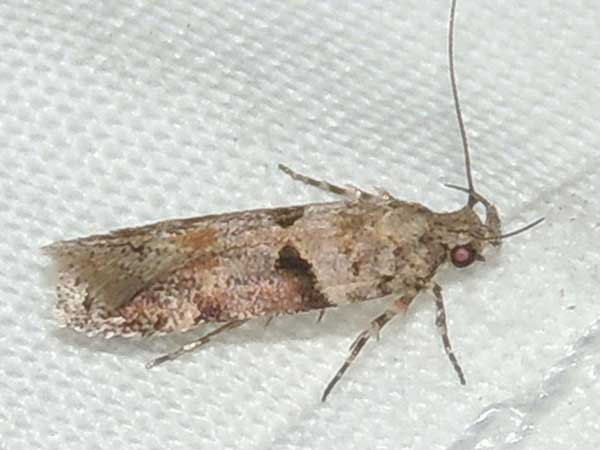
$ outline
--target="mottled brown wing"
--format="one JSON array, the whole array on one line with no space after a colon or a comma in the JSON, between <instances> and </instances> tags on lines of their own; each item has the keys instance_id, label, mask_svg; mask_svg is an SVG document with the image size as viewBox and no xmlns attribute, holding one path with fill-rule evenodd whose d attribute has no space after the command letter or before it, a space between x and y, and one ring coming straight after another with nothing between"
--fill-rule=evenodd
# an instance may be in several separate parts
<instances>
[{"instance_id":1,"label":"mottled brown wing","mask_svg":"<svg viewBox=\"0 0 600 450\"><path fill-rule=\"evenodd\" d=\"M125 304L153 281L204 255L219 253L226 245L234 245L237 240L241 246L249 237L258 239L277 223L290 223L303 207L280 208L214 215L190 219L165 221L145 226L118 230L102 235L96 235L78 239L56 242L43 248L44 253L52 257L55 264L59 302L75 294L64 290L64 284L84 286L85 299L77 299L88 309L94 305L101 305L108 310L117 308Z\"/></svg>"},{"instance_id":2,"label":"mottled brown wing","mask_svg":"<svg viewBox=\"0 0 600 450\"><path fill-rule=\"evenodd\" d=\"M320 289L311 264L301 256L292 245L276 245L258 245L250 247L229 249L222 254L192 261L157 281L134 297L130 302L115 311L113 316L84 324L83 328L95 328L110 327L118 319L119 334L144 335L186 330L205 322L226 322L262 316L280 315L325 308L335 304L330 303Z\"/></svg>"},{"instance_id":3,"label":"mottled brown wing","mask_svg":"<svg viewBox=\"0 0 600 450\"><path fill-rule=\"evenodd\" d=\"M258 210L181 220L168 221L50 245L44 250L55 259L58 274L57 287L57 310L66 326L91 333L134 335L182 330L204 321L225 321L256 316L304 311L372 298L402 287L399 268L410 262L398 260L399 250L421 257L411 246L419 245L413 222L422 220L414 205L393 201L372 199L367 202L340 202Z\"/></svg>"},{"instance_id":4,"label":"mottled brown wing","mask_svg":"<svg viewBox=\"0 0 600 450\"><path fill-rule=\"evenodd\" d=\"M57 242L43 248L44 252L53 258L57 275L57 285L59 301L69 293L62 291L66 276L78 285L85 285L85 298L82 303L88 309L95 303L101 303L108 309L119 307L141 290L157 276L184 261L191 249L181 247L167 234L167 238L161 238L156 229L134 229L121 230L105 235L100 235L74 240Z\"/></svg>"}]
</instances>

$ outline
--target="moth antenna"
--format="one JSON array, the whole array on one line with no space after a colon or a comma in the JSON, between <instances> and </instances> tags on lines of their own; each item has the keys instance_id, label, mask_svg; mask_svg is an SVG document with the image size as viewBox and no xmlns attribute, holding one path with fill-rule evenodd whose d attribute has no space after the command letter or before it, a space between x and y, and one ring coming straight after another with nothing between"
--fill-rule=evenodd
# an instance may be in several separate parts
<instances>
[{"instance_id":1,"label":"moth antenna","mask_svg":"<svg viewBox=\"0 0 600 450\"><path fill-rule=\"evenodd\" d=\"M471 197L473 197L473 204L477 202L478 201L485 205L486 206L490 206L490 203L481 196L471 189L456 185L447 183L442 184L448 188L449 188L461 191L467 193Z\"/></svg>"},{"instance_id":2,"label":"moth antenna","mask_svg":"<svg viewBox=\"0 0 600 450\"><path fill-rule=\"evenodd\" d=\"M542 217L518 229L504 234L498 235L493 236L485 238L484 240L502 240L502 239L514 236L530 229L536 226L546 219ZM451 184L444 184L446 187L468 193L476 202L478 201L482 203L486 208L491 206L489 202L475 192L470 192L468 188L463 187Z\"/></svg>"},{"instance_id":3,"label":"moth antenna","mask_svg":"<svg viewBox=\"0 0 600 450\"><path fill-rule=\"evenodd\" d=\"M471 207L477 202L474 196L475 191L472 177L469 146L461 110L456 79L454 64L454 28L456 4L456 0L452 0L449 22L448 33L448 45L449 71L453 98L457 120L462 142L464 155L466 178L467 178L469 198L468 202Z\"/></svg>"},{"instance_id":4,"label":"moth antenna","mask_svg":"<svg viewBox=\"0 0 600 450\"><path fill-rule=\"evenodd\" d=\"M536 226L546 219L542 217L518 229L514 230L510 232L495 236L487 237L483 240L500 240L520 234Z\"/></svg>"}]
</instances>

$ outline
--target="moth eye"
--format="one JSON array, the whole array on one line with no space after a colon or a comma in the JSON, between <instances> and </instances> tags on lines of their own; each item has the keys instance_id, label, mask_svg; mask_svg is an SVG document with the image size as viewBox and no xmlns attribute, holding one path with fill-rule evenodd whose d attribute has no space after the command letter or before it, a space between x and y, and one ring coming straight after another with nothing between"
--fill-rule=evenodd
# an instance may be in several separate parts
<instances>
[{"instance_id":1,"label":"moth eye","mask_svg":"<svg viewBox=\"0 0 600 450\"><path fill-rule=\"evenodd\" d=\"M473 263L476 258L476 254L470 246L460 245L453 248L450 255L453 265L460 268L468 266Z\"/></svg>"}]
</instances>

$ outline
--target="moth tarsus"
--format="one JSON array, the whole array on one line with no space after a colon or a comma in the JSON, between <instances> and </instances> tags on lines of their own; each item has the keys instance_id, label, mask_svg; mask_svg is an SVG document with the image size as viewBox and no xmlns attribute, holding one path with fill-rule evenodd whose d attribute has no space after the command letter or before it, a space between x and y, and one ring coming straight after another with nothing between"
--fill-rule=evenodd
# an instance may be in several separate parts
<instances>
[{"instance_id":1,"label":"moth tarsus","mask_svg":"<svg viewBox=\"0 0 600 450\"><path fill-rule=\"evenodd\" d=\"M435 298L436 314L436 318L435 322L439 333L442 338L444 349L462 385L466 385L466 380L462 369L452 349L448 333L446 318L445 308L443 300L441 286L435 283L432 289Z\"/></svg>"},{"instance_id":2,"label":"moth tarsus","mask_svg":"<svg viewBox=\"0 0 600 450\"><path fill-rule=\"evenodd\" d=\"M319 311L319 321L327 308L385 297L396 299L354 341L345 360L322 394L324 401L370 339L378 336L385 325L406 309L420 292L431 288L436 308L436 323L447 355L462 385L465 377L450 343L441 288L433 281L438 270L448 263L460 269L482 260L484 248L536 225L539 221L503 236L497 209L475 190L471 172L470 154L456 86L453 56L455 0L452 0L449 22L449 61L451 85L464 154L467 188L449 185L468 194L468 203L457 211L437 213L420 204L401 201L382 189L372 193L353 187L343 187L300 174L283 165L278 167L293 179L341 197L341 201L245 211L168 221L52 244L44 249L55 261L57 276L57 313L64 326L92 335L145 336L185 331L206 323L217 324L217 329L147 364L152 367L204 346L215 336L238 327L250 319L311 311ZM482 204L486 213L483 221L474 210L476 204Z\"/></svg>"},{"instance_id":3,"label":"moth tarsus","mask_svg":"<svg viewBox=\"0 0 600 450\"><path fill-rule=\"evenodd\" d=\"M371 321L370 326L359 334L349 348L350 353L338 371L331 380L324 391L321 400L324 402L336 384L342 377L366 344L370 338L375 337L379 340L380 332L385 325L398 314L405 312L408 306L417 294L417 291L397 300L388 309Z\"/></svg>"},{"instance_id":4,"label":"moth tarsus","mask_svg":"<svg viewBox=\"0 0 600 450\"><path fill-rule=\"evenodd\" d=\"M210 342L213 337L221 333L238 327L244 324L248 320L235 320L227 323L219 327L195 340L188 343L171 352L165 354L158 357L146 364L146 368L150 369L165 362L174 360L186 353L189 353L206 345Z\"/></svg>"}]
</instances>

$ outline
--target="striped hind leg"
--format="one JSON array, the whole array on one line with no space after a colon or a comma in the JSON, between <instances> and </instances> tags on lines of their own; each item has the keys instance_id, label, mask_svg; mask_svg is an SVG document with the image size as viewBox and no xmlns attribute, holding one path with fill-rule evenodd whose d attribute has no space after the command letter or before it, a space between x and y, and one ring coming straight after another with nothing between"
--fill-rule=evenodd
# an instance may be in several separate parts
<instances>
[{"instance_id":1,"label":"striped hind leg","mask_svg":"<svg viewBox=\"0 0 600 450\"><path fill-rule=\"evenodd\" d=\"M298 173L283 164L279 164L279 169L294 179L308 185L322 190L326 192L344 197L349 200L370 199L376 197L375 196L367 192L354 187L341 187L326 181L315 179Z\"/></svg>"}]
</instances>

